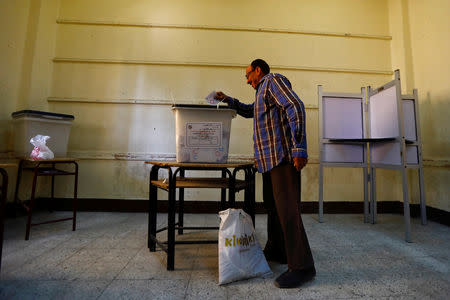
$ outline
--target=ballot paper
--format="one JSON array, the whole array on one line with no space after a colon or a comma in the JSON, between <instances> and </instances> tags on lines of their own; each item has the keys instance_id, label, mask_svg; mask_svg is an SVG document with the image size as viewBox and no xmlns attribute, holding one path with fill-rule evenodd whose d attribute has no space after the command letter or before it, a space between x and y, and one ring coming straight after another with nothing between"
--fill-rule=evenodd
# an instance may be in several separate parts
<instances>
[{"instance_id":1,"label":"ballot paper","mask_svg":"<svg viewBox=\"0 0 450 300\"><path fill-rule=\"evenodd\" d=\"M217 105L218 107L218 105L221 101L222 100L218 100L213 97L215 97L217 93L216 91L212 91L205 99L206 100L208 104L213 105Z\"/></svg>"}]
</instances>

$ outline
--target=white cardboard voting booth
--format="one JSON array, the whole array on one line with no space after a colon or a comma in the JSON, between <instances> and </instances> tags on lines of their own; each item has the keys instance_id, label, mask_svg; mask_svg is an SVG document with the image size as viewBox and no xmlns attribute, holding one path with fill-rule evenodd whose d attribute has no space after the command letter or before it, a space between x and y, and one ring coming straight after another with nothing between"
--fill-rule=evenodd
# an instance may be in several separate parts
<instances>
[{"instance_id":1,"label":"white cardboard voting booth","mask_svg":"<svg viewBox=\"0 0 450 300\"><path fill-rule=\"evenodd\" d=\"M323 223L323 167L359 167L363 169L364 185L364 221L368 222L370 212L372 223L376 224L376 168L400 170L402 174L402 180L405 226L405 240L411 242L410 226L409 191L407 169L417 169L419 177L421 215L422 224L426 225L426 212L422 157L422 148L418 110L417 90L413 90L413 95L401 95L401 87L399 70L395 70L395 79L376 89L367 86L367 94L361 88L361 94L324 93L321 86L318 87L319 107L319 221ZM370 181L370 208L368 204L367 185ZM366 128L366 114L368 127Z\"/></svg>"}]
</instances>

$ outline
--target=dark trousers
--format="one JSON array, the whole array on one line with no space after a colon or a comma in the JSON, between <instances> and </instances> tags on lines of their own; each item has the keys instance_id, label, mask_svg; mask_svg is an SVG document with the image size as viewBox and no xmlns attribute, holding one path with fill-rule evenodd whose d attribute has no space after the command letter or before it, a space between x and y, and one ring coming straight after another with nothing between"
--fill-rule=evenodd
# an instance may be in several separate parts
<instances>
[{"instance_id":1,"label":"dark trousers","mask_svg":"<svg viewBox=\"0 0 450 300\"><path fill-rule=\"evenodd\" d=\"M268 234L268 241L265 249L273 253L277 253L281 255L286 254L289 269L294 270L299 270L308 268L314 266L314 262L309 244L300 213L301 189L301 178L300 174L291 163L283 163L278 166L263 174L263 199L265 207L268 212L267 228Z\"/></svg>"}]
</instances>

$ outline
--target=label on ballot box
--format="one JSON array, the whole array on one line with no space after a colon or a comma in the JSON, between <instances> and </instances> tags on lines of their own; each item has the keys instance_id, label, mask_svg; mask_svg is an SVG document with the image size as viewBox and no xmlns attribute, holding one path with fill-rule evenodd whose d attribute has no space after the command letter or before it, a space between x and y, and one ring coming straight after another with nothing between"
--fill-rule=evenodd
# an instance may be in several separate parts
<instances>
[{"instance_id":1,"label":"label on ballot box","mask_svg":"<svg viewBox=\"0 0 450 300\"><path fill-rule=\"evenodd\" d=\"M201 122L197 123L186 123L186 136L187 140L186 147L220 147L222 143L222 123L216 122Z\"/></svg>"}]
</instances>

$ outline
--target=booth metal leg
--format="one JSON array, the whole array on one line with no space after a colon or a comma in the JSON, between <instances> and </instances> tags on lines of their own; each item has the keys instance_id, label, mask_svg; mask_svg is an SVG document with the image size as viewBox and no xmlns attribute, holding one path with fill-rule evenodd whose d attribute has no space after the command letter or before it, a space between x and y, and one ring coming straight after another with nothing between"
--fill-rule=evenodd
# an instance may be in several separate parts
<instances>
[{"instance_id":1,"label":"booth metal leg","mask_svg":"<svg viewBox=\"0 0 450 300\"><path fill-rule=\"evenodd\" d=\"M377 220L377 210L376 191L376 170L375 168L371 168L371 174L370 178L371 182L371 189L370 187L371 193L370 206L371 220L372 224L376 224Z\"/></svg>"},{"instance_id":2,"label":"booth metal leg","mask_svg":"<svg viewBox=\"0 0 450 300\"><path fill-rule=\"evenodd\" d=\"M424 179L423 169L421 166L418 170L419 176L420 200L421 218L422 225L426 225L427 223L426 204L425 196Z\"/></svg>"},{"instance_id":3,"label":"booth metal leg","mask_svg":"<svg viewBox=\"0 0 450 300\"><path fill-rule=\"evenodd\" d=\"M368 223L369 221L369 213L368 186L368 168L364 166L363 171L364 190L364 223Z\"/></svg>"},{"instance_id":4,"label":"booth metal leg","mask_svg":"<svg viewBox=\"0 0 450 300\"><path fill-rule=\"evenodd\" d=\"M323 221L323 166L321 165L319 165L319 222L322 223Z\"/></svg>"},{"instance_id":5,"label":"booth metal leg","mask_svg":"<svg viewBox=\"0 0 450 300\"><path fill-rule=\"evenodd\" d=\"M403 193L403 202L404 212L405 232L405 239L407 242L411 242L411 238L410 219L410 215L409 198L408 181L407 174L407 170L408 169L404 168L400 171L402 171L402 175Z\"/></svg>"}]
</instances>

